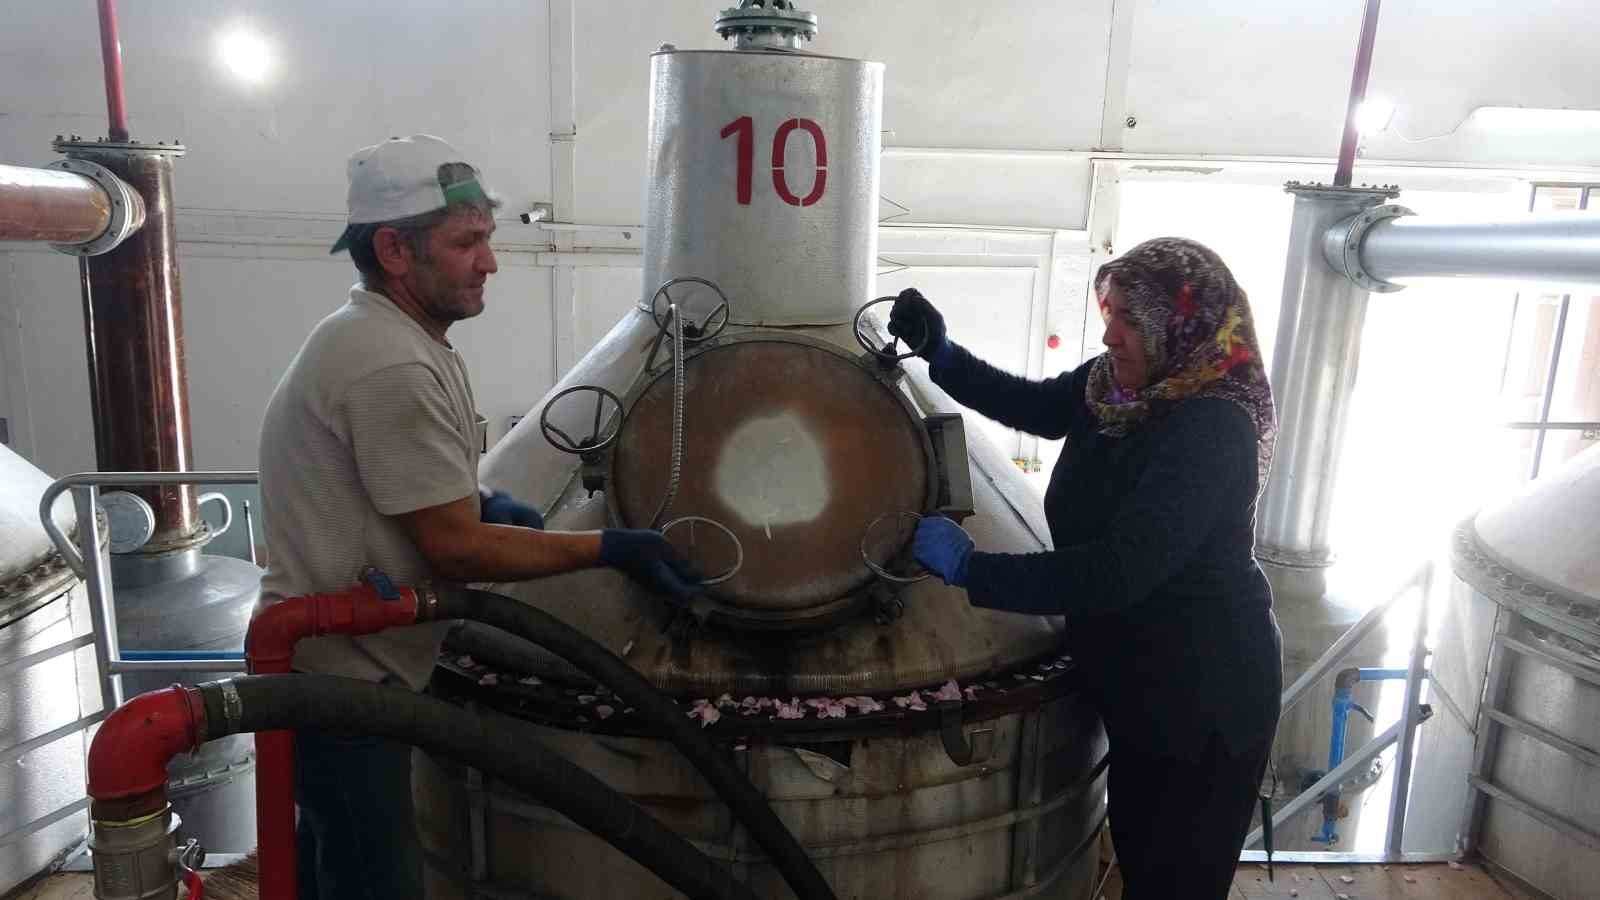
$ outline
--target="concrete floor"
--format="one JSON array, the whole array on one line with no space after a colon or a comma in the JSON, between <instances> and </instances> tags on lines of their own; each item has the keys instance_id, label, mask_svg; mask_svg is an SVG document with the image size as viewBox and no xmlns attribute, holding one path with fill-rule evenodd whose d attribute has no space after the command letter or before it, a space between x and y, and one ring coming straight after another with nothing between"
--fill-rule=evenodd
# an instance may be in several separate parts
<instances>
[{"instance_id":1,"label":"concrete floor","mask_svg":"<svg viewBox=\"0 0 1600 900\"><path fill-rule=\"evenodd\" d=\"M1530 900L1532 896L1499 881L1478 866L1423 865L1401 866L1275 866L1275 881L1268 882L1265 868L1246 863L1239 868L1230 900L1264 900L1268 898L1294 898L1298 900ZM17 896L14 900L92 900L92 878L85 874L59 874ZM1105 900L1121 900L1121 886L1114 871L1103 896Z\"/></svg>"}]
</instances>

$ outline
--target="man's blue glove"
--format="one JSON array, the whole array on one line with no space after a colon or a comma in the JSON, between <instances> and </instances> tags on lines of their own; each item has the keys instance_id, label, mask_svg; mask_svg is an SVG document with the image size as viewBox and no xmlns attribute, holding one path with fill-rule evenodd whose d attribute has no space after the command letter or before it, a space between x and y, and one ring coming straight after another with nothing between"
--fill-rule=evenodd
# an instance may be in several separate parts
<instances>
[{"instance_id":1,"label":"man's blue glove","mask_svg":"<svg viewBox=\"0 0 1600 900\"><path fill-rule=\"evenodd\" d=\"M489 524L509 525L542 530L544 526L544 521L540 513L534 508L516 500L506 493L498 491L484 492L480 491L481 505L480 521Z\"/></svg>"},{"instance_id":2,"label":"man's blue glove","mask_svg":"<svg viewBox=\"0 0 1600 900\"><path fill-rule=\"evenodd\" d=\"M702 575L678 553L659 531L640 529L606 529L601 532L600 565L618 569L646 588L669 595L681 603L686 603L701 592Z\"/></svg>"},{"instance_id":3,"label":"man's blue glove","mask_svg":"<svg viewBox=\"0 0 1600 900\"><path fill-rule=\"evenodd\" d=\"M971 537L957 524L948 518L929 516L920 521L914 537L913 550L916 559L927 569L937 575L948 585L965 586L968 562L975 545Z\"/></svg>"},{"instance_id":4,"label":"man's blue glove","mask_svg":"<svg viewBox=\"0 0 1600 900\"><path fill-rule=\"evenodd\" d=\"M891 309L888 330L890 334L906 342L909 348L921 347L917 354L933 365L941 365L946 362L953 351L953 344L949 341L943 316L916 288L909 288L901 291Z\"/></svg>"}]
</instances>

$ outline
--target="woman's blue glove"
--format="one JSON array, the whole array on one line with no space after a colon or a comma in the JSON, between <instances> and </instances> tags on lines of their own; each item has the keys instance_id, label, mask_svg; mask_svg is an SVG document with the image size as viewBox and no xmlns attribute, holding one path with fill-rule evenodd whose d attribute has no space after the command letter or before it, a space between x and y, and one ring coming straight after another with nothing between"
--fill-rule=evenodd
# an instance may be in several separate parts
<instances>
[{"instance_id":1,"label":"woman's blue glove","mask_svg":"<svg viewBox=\"0 0 1600 900\"><path fill-rule=\"evenodd\" d=\"M953 351L953 344L949 341L943 316L916 288L908 288L899 293L891 309L888 330L891 335L905 341L909 347L921 347L917 354L933 365L941 365L946 362Z\"/></svg>"},{"instance_id":2,"label":"woman's blue glove","mask_svg":"<svg viewBox=\"0 0 1600 900\"><path fill-rule=\"evenodd\" d=\"M937 575L948 585L965 586L968 562L975 545L971 537L957 524L948 518L930 516L921 519L915 534L913 548L916 559L927 569Z\"/></svg>"},{"instance_id":3,"label":"woman's blue glove","mask_svg":"<svg viewBox=\"0 0 1600 900\"><path fill-rule=\"evenodd\" d=\"M481 504L480 521L489 524L509 525L542 530L544 526L544 521L540 513L534 508L516 500L504 492L492 491L486 493L480 492Z\"/></svg>"},{"instance_id":4,"label":"woman's blue glove","mask_svg":"<svg viewBox=\"0 0 1600 900\"><path fill-rule=\"evenodd\" d=\"M685 603L700 593L702 576L690 563L684 560L661 533L653 530L612 528L601 531L600 565L618 569L646 588L669 595L681 603Z\"/></svg>"}]
</instances>

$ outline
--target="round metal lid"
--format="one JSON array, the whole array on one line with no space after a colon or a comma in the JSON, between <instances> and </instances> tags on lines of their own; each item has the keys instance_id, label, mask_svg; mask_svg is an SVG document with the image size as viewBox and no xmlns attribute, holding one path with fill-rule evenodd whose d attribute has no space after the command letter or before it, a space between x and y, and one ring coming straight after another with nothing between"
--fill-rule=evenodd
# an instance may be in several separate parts
<instances>
[{"instance_id":1,"label":"round metal lid","mask_svg":"<svg viewBox=\"0 0 1600 900\"><path fill-rule=\"evenodd\" d=\"M1502 565L1521 576L1595 602L1600 602L1600 507L1600 446L1594 446L1568 461L1562 467L1527 486L1519 495L1480 512L1473 522L1480 547Z\"/></svg>"},{"instance_id":2,"label":"round metal lid","mask_svg":"<svg viewBox=\"0 0 1600 900\"><path fill-rule=\"evenodd\" d=\"M668 485L672 453L673 377L669 366L635 396L613 453L607 501L614 519L628 527L650 527L689 515L706 517L731 529L743 548L743 566L733 578L710 589L714 600L758 614L800 614L839 601L874 578L862 557L863 538L871 522L888 514L925 511L933 501L935 487L930 476L931 445L921 423L902 396L837 347L807 338L765 332L727 337L685 359L684 448L679 485L673 503L653 522ZM735 546L715 528L674 528L668 537L710 576L734 564ZM882 566L903 549L890 540L876 540L868 548L869 557Z\"/></svg>"},{"instance_id":3,"label":"round metal lid","mask_svg":"<svg viewBox=\"0 0 1600 900\"><path fill-rule=\"evenodd\" d=\"M133 552L144 546L154 534L156 523L155 511L142 497L127 491L107 491L100 495L100 505L106 514L109 530L109 548L111 552L120 554Z\"/></svg>"}]
</instances>

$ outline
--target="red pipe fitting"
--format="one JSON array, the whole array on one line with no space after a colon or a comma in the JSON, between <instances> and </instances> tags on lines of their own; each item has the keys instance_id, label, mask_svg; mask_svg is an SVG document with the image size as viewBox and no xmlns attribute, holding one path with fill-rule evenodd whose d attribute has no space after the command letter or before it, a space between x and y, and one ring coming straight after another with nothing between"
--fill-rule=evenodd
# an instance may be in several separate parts
<instances>
[{"instance_id":1,"label":"red pipe fitting","mask_svg":"<svg viewBox=\"0 0 1600 900\"><path fill-rule=\"evenodd\" d=\"M296 643L303 638L332 634L361 635L419 622L419 597L413 589L400 588L391 599L385 599L373 585L361 583L344 592L287 598L260 611L253 619L246 638L246 656L252 674L288 674ZM294 733L279 730L256 733L257 775L256 795L260 897L264 900L295 900L298 890L298 863L296 851L294 792Z\"/></svg>"},{"instance_id":2,"label":"red pipe fitting","mask_svg":"<svg viewBox=\"0 0 1600 900\"><path fill-rule=\"evenodd\" d=\"M387 628L415 624L418 620L418 598L414 589L399 588L395 599L385 600L372 585L359 584L344 592L308 595L287 599L262 609L253 619L244 644L251 674L279 674L289 672L295 645L303 638L332 634L357 635L370 634Z\"/></svg>"},{"instance_id":3,"label":"red pipe fitting","mask_svg":"<svg viewBox=\"0 0 1600 900\"><path fill-rule=\"evenodd\" d=\"M139 695L113 711L100 728L92 742L88 757L88 794L98 804L156 795L163 805L168 763L178 753L193 750L206 740L206 718L203 703L197 689L176 686Z\"/></svg>"}]
</instances>

